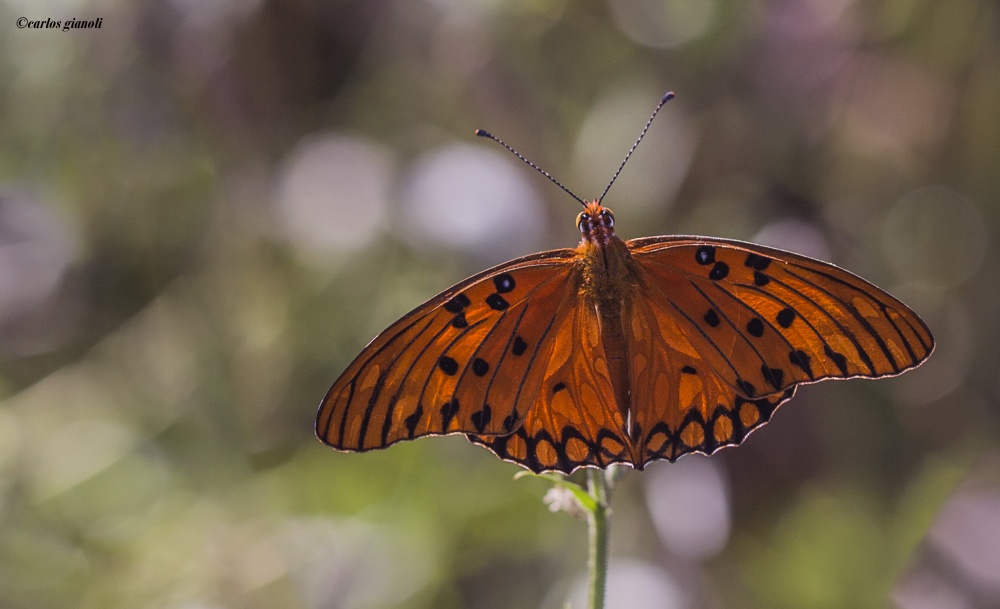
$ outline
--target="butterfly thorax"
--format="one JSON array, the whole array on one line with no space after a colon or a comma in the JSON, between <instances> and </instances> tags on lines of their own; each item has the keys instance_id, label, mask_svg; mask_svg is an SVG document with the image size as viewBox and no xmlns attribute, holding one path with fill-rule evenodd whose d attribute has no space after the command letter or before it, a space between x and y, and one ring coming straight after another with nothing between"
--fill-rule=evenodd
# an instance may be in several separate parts
<instances>
[{"instance_id":1,"label":"butterfly thorax","mask_svg":"<svg viewBox=\"0 0 1000 609\"><path fill-rule=\"evenodd\" d=\"M631 291L629 287L634 279L633 262L627 246L614 232L614 214L595 200L587 203L585 209L577 218L578 227L581 232L581 241L577 249L581 268L583 296L597 304L622 303Z\"/></svg>"}]
</instances>

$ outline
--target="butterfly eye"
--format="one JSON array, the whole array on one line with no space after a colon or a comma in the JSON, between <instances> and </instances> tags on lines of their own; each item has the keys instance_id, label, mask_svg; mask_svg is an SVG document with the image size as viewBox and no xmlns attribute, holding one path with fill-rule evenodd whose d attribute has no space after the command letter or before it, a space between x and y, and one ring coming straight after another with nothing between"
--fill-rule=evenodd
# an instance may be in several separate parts
<instances>
[{"instance_id":1,"label":"butterfly eye","mask_svg":"<svg viewBox=\"0 0 1000 609\"><path fill-rule=\"evenodd\" d=\"M601 213L602 219L605 225L609 228L614 227L614 216L611 210L605 208Z\"/></svg>"},{"instance_id":2,"label":"butterfly eye","mask_svg":"<svg viewBox=\"0 0 1000 609\"><path fill-rule=\"evenodd\" d=\"M584 221L587 216L585 212L578 213L576 220L576 224L578 228L581 232L586 232L587 229L584 228Z\"/></svg>"}]
</instances>

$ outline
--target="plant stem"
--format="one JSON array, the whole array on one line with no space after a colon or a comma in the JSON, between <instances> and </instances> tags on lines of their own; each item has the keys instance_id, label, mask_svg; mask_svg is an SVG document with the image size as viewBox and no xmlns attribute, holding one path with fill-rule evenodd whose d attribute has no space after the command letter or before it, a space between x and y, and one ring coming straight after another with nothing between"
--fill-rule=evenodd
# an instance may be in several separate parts
<instances>
[{"instance_id":1,"label":"plant stem","mask_svg":"<svg viewBox=\"0 0 1000 609\"><path fill-rule=\"evenodd\" d=\"M610 495L606 471L587 468L588 493L595 503L594 509L588 512L589 541L588 588L588 609L603 609L605 600L608 563L610 512Z\"/></svg>"}]
</instances>

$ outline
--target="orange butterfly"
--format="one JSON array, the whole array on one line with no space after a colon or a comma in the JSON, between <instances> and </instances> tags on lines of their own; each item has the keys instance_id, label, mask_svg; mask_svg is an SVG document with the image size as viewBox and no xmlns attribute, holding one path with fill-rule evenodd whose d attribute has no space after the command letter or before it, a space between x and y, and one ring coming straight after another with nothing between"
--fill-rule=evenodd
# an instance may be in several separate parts
<instances>
[{"instance_id":1,"label":"orange butterfly","mask_svg":"<svg viewBox=\"0 0 1000 609\"><path fill-rule=\"evenodd\" d=\"M935 346L927 325L903 303L872 284L836 266L793 253L734 240L693 236L661 236L622 241L614 232L614 215L601 204L602 196L584 204L576 222L583 237L578 247L529 255L486 270L440 293L390 326L366 347L330 389L318 410L316 436L337 450L364 451L425 435L463 433L501 458L535 471L571 472L583 466L605 467L618 462L640 469L655 459L674 460L690 452L710 454L723 447L739 444L803 384L830 378L877 378L897 375L924 362ZM630 157L661 106L674 95L665 95L625 159ZM517 154L565 190L560 183Z\"/></svg>"}]
</instances>

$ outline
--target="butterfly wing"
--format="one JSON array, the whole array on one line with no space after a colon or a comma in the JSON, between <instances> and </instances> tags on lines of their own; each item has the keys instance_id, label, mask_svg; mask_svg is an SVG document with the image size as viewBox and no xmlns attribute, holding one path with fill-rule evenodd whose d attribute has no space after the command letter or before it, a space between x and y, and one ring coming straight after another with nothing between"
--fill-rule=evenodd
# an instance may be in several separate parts
<instances>
[{"instance_id":1,"label":"butterfly wing","mask_svg":"<svg viewBox=\"0 0 1000 609\"><path fill-rule=\"evenodd\" d=\"M521 465L537 473L543 471L559 471L567 474L584 465L606 467L612 463L635 461L630 442L623 433L625 425L616 401L601 333L601 323L595 306L580 296L578 282L559 312L549 338L553 345L546 359L538 361L543 372L541 383L533 396L534 406L513 434L492 436L470 435L470 440L488 448L501 458Z\"/></svg>"},{"instance_id":2,"label":"butterfly wing","mask_svg":"<svg viewBox=\"0 0 1000 609\"><path fill-rule=\"evenodd\" d=\"M321 405L316 424L317 437L339 450L364 451L424 435L462 433L502 457L534 471L572 471L578 467L628 463L640 469L649 461L735 445L768 420L775 409L793 395L796 385L831 378L892 376L917 365L927 358L935 345L926 325L905 305L873 285L837 267L788 252L735 241L697 237L658 237L628 241L635 274L624 307L622 335L628 348L628 412L620 409L609 367L602 337L600 311L581 294L580 250L556 250L522 258L480 273L429 300L376 337L335 383Z\"/></svg>"},{"instance_id":3,"label":"butterfly wing","mask_svg":"<svg viewBox=\"0 0 1000 609\"><path fill-rule=\"evenodd\" d=\"M631 309L632 331L627 334L634 362L630 382L636 424L643 433L637 439L640 464L659 458L674 459L689 452L711 452L725 445L739 444L747 434L767 421L774 409L793 394L796 385L831 378L894 376L925 361L935 346L925 323L910 309L883 290L838 267L800 255L743 242L699 237L656 237L628 241L628 246L640 272Z\"/></svg>"},{"instance_id":4,"label":"butterfly wing","mask_svg":"<svg viewBox=\"0 0 1000 609\"><path fill-rule=\"evenodd\" d=\"M566 249L540 253L502 264L470 278L437 295L387 328L362 351L330 389L319 408L315 432L320 440L338 450L360 451L383 448L401 440L422 436L453 433L504 434L516 429L537 395L545 367L532 364L547 359L554 343L546 340L556 324L558 312L571 295L577 253Z\"/></svg>"},{"instance_id":5,"label":"butterfly wing","mask_svg":"<svg viewBox=\"0 0 1000 609\"><path fill-rule=\"evenodd\" d=\"M772 396L754 398L741 394L737 387L716 371L702 352L706 347L705 341L693 336L691 326L663 294L655 290L656 279L646 274L644 284L653 288L639 288L639 296L630 303L626 332L631 359L629 384L635 419L631 431L637 457L634 463L639 470L650 461L661 459L675 460L684 454L695 451L710 454L722 446L739 444L754 429L767 422L778 405L792 397L795 387L790 387Z\"/></svg>"}]
</instances>

